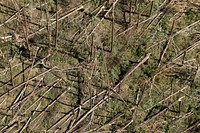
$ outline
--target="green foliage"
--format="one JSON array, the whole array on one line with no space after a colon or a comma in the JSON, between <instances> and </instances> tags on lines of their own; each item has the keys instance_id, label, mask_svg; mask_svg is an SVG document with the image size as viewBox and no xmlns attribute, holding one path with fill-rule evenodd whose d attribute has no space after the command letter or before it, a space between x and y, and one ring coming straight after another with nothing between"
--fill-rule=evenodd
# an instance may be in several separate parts
<instances>
[{"instance_id":1,"label":"green foliage","mask_svg":"<svg viewBox=\"0 0 200 133\"><path fill-rule=\"evenodd\" d=\"M119 80L120 70L118 67L115 67L111 69L110 72L111 81L114 83L115 83Z\"/></svg>"},{"instance_id":2,"label":"green foliage","mask_svg":"<svg viewBox=\"0 0 200 133\"><path fill-rule=\"evenodd\" d=\"M93 0L94 4L97 6L99 6L101 4L102 0Z\"/></svg>"},{"instance_id":3,"label":"green foliage","mask_svg":"<svg viewBox=\"0 0 200 133\"><path fill-rule=\"evenodd\" d=\"M170 133L170 125L168 124L164 124L166 125L162 125L164 126L162 127L164 132L166 133Z\"/></svg>"},{"instance_id":4,"label":"green foliage","mask_svg":"<svg viewBox=\"0 0 200 133\"><path fill-rule=\"evenodd\" d=\"M154 75L154 73L158 65L158 63L156 62L151 62L153 63L149 63L147 67L143 67L143 69L142 69L144 74L148 76L148 77L152 77L150 76Z\"/></svg>"},{"instance_id":5,"label":"green foliage","mask_svg":"<svg viewBox=\"0 0 200 133\"><path fill-rule=\"evenodd\" d=\"M105 124L107 121L107 117L105 117L107 116L103 117L102 122L102 124Z\"/></svg>"}]
</instances>

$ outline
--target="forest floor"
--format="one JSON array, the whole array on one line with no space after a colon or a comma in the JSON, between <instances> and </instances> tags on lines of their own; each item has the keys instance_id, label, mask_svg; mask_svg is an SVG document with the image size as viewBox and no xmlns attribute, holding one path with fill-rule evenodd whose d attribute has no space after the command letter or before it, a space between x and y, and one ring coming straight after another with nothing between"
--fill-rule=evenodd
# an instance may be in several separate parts
<instances>
[{"instance_id":1,"label":"forest floor","mask_svg":"<svg viewBox=\"0 0 200 133\"><path fill-rule=\"evenodd\" d=\"M41 132L54 132L107 133L112 132L123 133L165 133L184 132L197 133L200 129L200 0L0 0L0 120L0 132L10 133Z\"/></svg>"}]
</instances>

